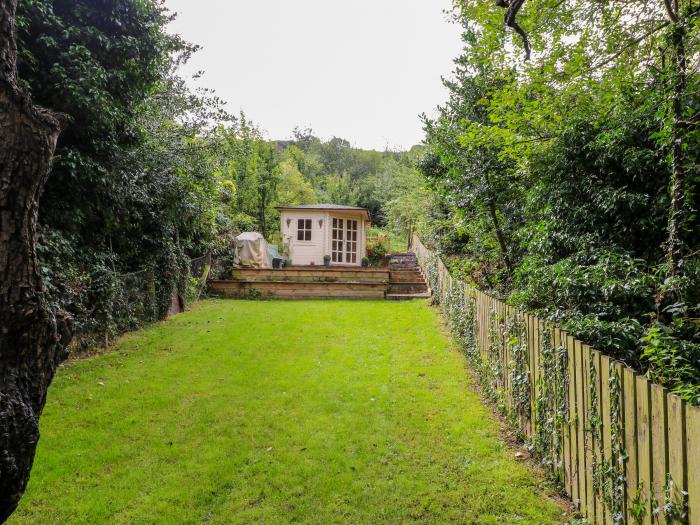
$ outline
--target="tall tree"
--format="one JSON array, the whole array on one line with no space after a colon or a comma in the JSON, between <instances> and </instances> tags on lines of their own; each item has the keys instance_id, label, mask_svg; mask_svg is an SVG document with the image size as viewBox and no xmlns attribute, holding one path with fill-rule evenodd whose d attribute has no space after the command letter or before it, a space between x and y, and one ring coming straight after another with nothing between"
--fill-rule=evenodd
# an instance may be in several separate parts
<instances>
[{"instance_id":1,"label":"tall tree","mask_svg":"<svg viewBox=\"0 0 700 525\"><path fill-rule=\"evenodd\" d=\"M488 110L487 100L506 82L486 66L475 67L466 60L458 61L454 75L456 79L443 82L449 91L450 98L446 105L438 107L438 117L433 120L424 117L426 141L433 155L427 155L422 167L428 181L432 188L454 202L468 222L475 224L482 222L489 227L498 246L500 259L510 279L513 270L512 247L506 210L518 207L521 191L513 174L515 164L504 156L499 138L492 136L485 142L471 132L475 129L481 134L493 127ZM511 210L510 216L518 215ZM465 33L468 42L471 36Z\"/></svg>"},{"instance_id":2,"label":"tall tree","mask_svg":"<svg viewBox=\"0 0 700 525\"><path fill-rule=\"evenodd\" d=\"M697 14L697 10L693 13L690 8L677 0L664 0L663 2L670 29L668 37L669 41L670 66L669 75L671 85L670 94L670 109L668 117L670 121L671 176L669 186L671 201L668 226L668 237L666 243L667 263L668 267L667 274L671 279L683 271L684 248L683 234L687 217L686 194L686 179L685 152L687 148L685 119L687 79L687 61L686 38L693 15ZM673 288L669 286L670 290L666 301L678 299Z\"/></svg>"},{"instance_id":3,"label":"tall tree","mask_svg":"<svg viewBox=\"0 0 700 525\"><path fill-rule=\"evenodd\" d=\"M480 31L480 52L491 61L506 63L518 70L520 80L525 86L522 98L510 96L510 110L501 116L506 120L518 111L525 125L521 129L531 136L539 121L557 122L551 113L543 119L547 89L558 98L564 98L584 87L608 110L615 104L624 103L621 97L615 100L617 94L631 86L656 85L661 96L655 100L662 129L656 134L659 144L667 154L670 169L668 183L669 202L666 239L662 247L665 254L665 282L659 295L659 307L664 308L680 301L688 241L691 236L689 220L693 215L687 199L692 189L688 177L694 170L688 159L688 152L697 140L700 114L690 101L696 94L696 81L689 86L690 79L697 76L698 28L699 7L688 0L657 0L653 2L608 0L601 2L583 0L565 3L554 0L497 0L496 5L506 9L505 22L522 42L525 63L535 56L536 68L517 62L513 45L505 40L493 23L494 9L485 2L460 2L468 27L478 27ZM571 113L571 104L550 99L554 113ZM538 103L534 110L522 110L533 100ZM586 107L580 99L577 107Z\"/></svg>"},{"instance_id":4,"label":"tall tree","mask_svg":"<svg viewBox=\"0 0 700 525\"><path fill-rule=\"evenodd\" d=\"M700 334L696 321L700 307L700 219L700 177L697 169L700 150L699 8L688 0L601 0L529 0L525 1L455 0L456 14L463 26L465 46L457 62L447 104L428 125L428 151L422 168L446 209L444 223L436 215L434 245L443 251L453 269L519 305L562 324L569 333L651 375L686 399L699 404ZM512 279L504 280L489 254L497 247L511 257ZM502 239L498 235L500 224L507 225ZM506 24L502 21L502 7L507 9Z\"/></svg>"},{"instance_id":5,"label":"tall tree","mask_svg":"<svg viewBox=\"0 0 700 525\"><path fill-rule=\"evenodd\" d=\"M39 436L39 419L45 403L47 390L58 365L66 355L65 348L71 337L70 322L49 307L37 265L36 248L36 230L39 200L50 171L54 152L61 129L61 117L48 110L34 106L28 95L20 88L17 76L17 48L15 38L15 19L17 0L0 0L0 430L0 521L4 521L15 509L27 485Z\"/></svg>"},{"instance_id":6,"label":"tall tree","mask_svg":"<svg viewBox=\"0 0 700 525\"><path fill-rule=\"evenodd\" d=\"M36 103L68 115L58 142L51 174L45 188L39 213L38 258L50 299L73 316L73 347L88 347L148 321L169 307L175 281L187 282L186 256L201 255L216 226L215 187L218 140L207 129L223 119L217 98L210 92L188 90L176 69L196 48L166 31L172 15L160 0L21 0L16 10L17 66L20 80ZM121 276L147 270L154 283L158 306L126 299L153 284Z\"/></svg>"}]
</instances>

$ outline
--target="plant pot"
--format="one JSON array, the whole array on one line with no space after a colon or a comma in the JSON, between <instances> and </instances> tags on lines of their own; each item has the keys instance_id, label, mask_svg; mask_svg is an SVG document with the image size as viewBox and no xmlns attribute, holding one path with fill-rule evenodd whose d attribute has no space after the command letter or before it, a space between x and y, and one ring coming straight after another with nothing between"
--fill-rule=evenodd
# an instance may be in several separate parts
<instances>
[{"instance_id":1,"label":"plant pot","mask_svg":"<svg viewBox=\"0 0 700 525\"><path fill-rule=\"evenodd\" d=\"M326 267L330 267L331 263L331 261L328 261L324 260L324 266Z\"/></svg>"}]
</instances>

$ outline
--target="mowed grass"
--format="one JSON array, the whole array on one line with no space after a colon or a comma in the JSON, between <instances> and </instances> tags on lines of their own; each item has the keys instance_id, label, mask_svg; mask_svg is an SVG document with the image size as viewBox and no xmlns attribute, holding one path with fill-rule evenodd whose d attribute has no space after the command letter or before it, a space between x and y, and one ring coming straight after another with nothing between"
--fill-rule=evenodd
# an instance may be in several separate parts
<instances>
[{"instance_id":1,"label":"mowed grass","mask_svg":"<svg viewBox=\"0 0 700 525\"><path fill-rule=\"evenodd\" d=\"M188 313L123 338L110 353L66 364L56 376L41 424L42 436L28 490L10 524L60 523L363 524L403 523L520 524L552 524L562 521L562 510L537 489L542 479L498 440L498 425L471 388L463 358L442 332L437 313L423 302L281 301L211 301L201 303Z\"/></svg>"}]
</instances>

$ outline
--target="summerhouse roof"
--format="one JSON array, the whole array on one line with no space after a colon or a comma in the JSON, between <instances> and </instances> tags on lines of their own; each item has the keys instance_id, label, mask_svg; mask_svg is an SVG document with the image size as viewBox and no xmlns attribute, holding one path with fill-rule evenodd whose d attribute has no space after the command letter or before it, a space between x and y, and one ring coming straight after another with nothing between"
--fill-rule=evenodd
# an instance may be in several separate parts
<instances>
[{"instance_id":1,"label":"summerhouse roof","mask_svg":"<svg viewBox=\"0 0 700 525\"><path fill-rule=\"evenodd\" d=\"M307 210L330 211L361 212L363 212L368 220L370 219L369 210L365 208L352 206L323 203L321 204L315 204L292 206L280 206L276 209L283 210Z\"/></svg>"}]
</instances>

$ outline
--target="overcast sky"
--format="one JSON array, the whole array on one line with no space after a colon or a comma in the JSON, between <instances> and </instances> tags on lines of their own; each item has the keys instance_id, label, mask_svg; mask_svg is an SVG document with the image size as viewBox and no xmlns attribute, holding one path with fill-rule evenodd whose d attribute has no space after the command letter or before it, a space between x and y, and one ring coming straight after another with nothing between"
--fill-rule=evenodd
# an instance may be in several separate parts
<instances>
[{"instance_id":1,"label":"overcast sky","mask_svg":"<svg viewBox=\"0 0 700 525\"><path fill-rule=\"evenodd\" d=\"M215 89L231 113L242 110L273 139L288 139L295 126L310 127L322 138L342 137L359 147L383 150L387 147L407 149L423 140L419 113L428 112L447 98L440 77L453 69L452 61L460 52L460 27L448 21L444 12L451 0L167 0L168 7L180 15L170 28L189 41L204 46L183 72L189 75L198 70L206 71L198 85Z\"/></svg>"}]
</instances>

